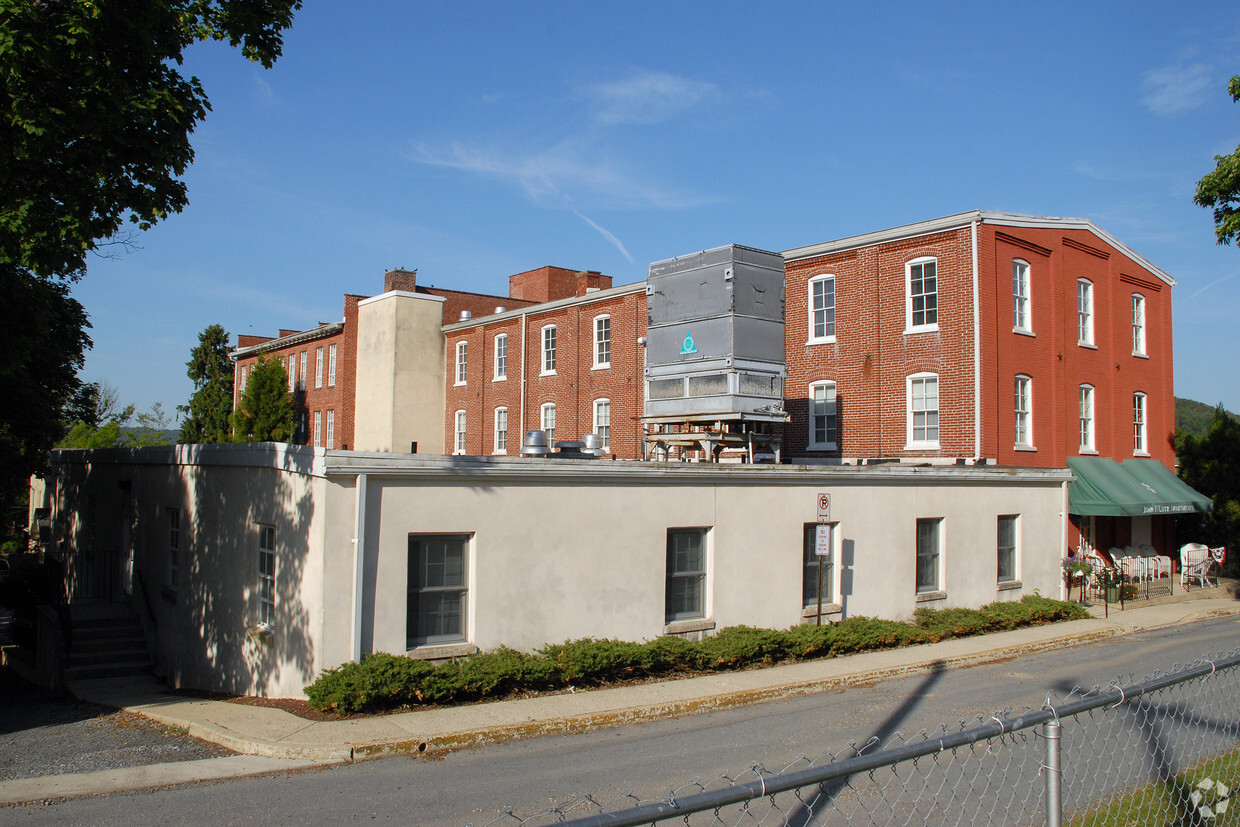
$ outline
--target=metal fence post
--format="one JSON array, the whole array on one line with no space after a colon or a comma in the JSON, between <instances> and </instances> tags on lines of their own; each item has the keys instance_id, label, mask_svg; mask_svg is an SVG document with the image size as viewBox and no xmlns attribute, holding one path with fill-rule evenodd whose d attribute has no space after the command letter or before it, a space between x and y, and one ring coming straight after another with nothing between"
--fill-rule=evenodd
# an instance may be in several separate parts
<instances>
[{"instance_id":1,"label":"metal fence post","mask_svg":"<svg viewBox=\"0 0 1240 827\"><path fill-rule=\"evenodd\" d=\"M1045 739L1046 747L1044 768L1045 778L1045 790L1046 822L1049 827L1060 827L1062 819L1061 787L1062 773L1060 762L1061 724L1057 719L1043 723L1042 732Z\"/></svg>"}]
</instances>

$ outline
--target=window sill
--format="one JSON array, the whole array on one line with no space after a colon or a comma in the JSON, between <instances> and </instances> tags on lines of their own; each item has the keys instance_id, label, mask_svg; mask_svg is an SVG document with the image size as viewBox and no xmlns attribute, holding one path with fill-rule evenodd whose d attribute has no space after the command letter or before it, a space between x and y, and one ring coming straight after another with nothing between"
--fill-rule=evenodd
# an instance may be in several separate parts
<instances>
[{"instance_id":1,"label":"window sill","mask_svg":"<svg viewBox=\"0 0 1240 827\"><path fill-rule=\"evenodd\" d=\"M811 443L806 446L806 451L815 451L834 452L839 450L837 443L829 443L815 444Z\"/></svg>"},{"instance_id":2,"label":"window sill","mask_svg":"<svg viewBox=\"0 0 1240 827\"><path fill-rule=\"evenodd\" d=\"M933 591L918 593L915 598L915 602L919 603L943 600L947 600L947 592L940 590Z\"/></svg>"},{"instance_id":3,"label":"window sill","mask_svg":"<svg viewBox=\"0 0 1240 827\"><path fill-rule=\"evenodd\" d=\"M593 371L603 370L607 370L611 368L611 364L609 363L594 364L591 369Z\"/></svg>"},{"instance_id":4,"label":"window sill","mask_svg":"<svg viewBox=\"0 0 1240 827\"><path fill-rule=\"evenodd\" d=\"M1017 590L1023 588L1023 583L1019 580L1013 580L1011 581L1002 581L997 583L997 591Z\"/></svg>"},{"instance_id":5,"label":"window sill","mask_svg":"<svg viewBox=\"0 0 1240 827\"><path fill-rule=\"evenodd\" d=\"M810 338L805 345L809 346L829 344L836 344L836 336L832 335L832 336L817 338Z\"/></svg>"},{"instance_id":6,"label":"window sill","mask_svg":"<svg viewBox=\"0 0 1240 827\"><path fill-rule=\"evenodd\" d=\"M405 652L408 657L419 660L434 660L468 656L479 652L479 648L472 644L462 642L455 644L436 644L418 645Z\"/></svg>"},{"instance_id":7,"label":"window sill","mask_svg":"<svg viewBox=\"0 0 1240 827\"><path fill-rule=\"evenodd\" d=\"M497 376L492 379L492 382L506 382L507 378L506 374L501 376Z\"/></svg>"},{"instance_id":8,"label":"window sill","mask_svg":"<svg viewBox=\"0 0 1240 827\"><path fill-rule=\"evenodd\" d=\"M1012 332L1015 334L1025 336L1032 338L1036 338L1035 334L1032 330L1026 329L1017 328L1013 328Z\"/></svg>"},{"instance_id":9,"label":"window sill","mask_svg":"<svg viewBox=\"0 0 1240 827\"><path fill-rule=\"evenodd\" d=\"M673 635L694 632L715 630L716 625L713 619L705 618L694 618L667 622L665 625L664 634Z\"/></svg>"},{"instance_id":10,"label":"window sill","mask_svg":"<svg viewBox=\"0 0 1240 827\"><path fill-rule=\"evenodd\" d=\"M904 446L904 450L909 451L923 451L940 450L940 442L935 442L933 443L909 443Z\"/></svg>"},{"instance_id":11,"label":"window sill","mask_svg":"<svg viewBox=\"0 0 1240 827\"><path fill-rule=\"evenodd\" d=\"M926 325L913 327L909 327L904 330L905 335L924 333L928 333L939 332L940 328L937 323L932 325Z\"/></svg>"},{"instance_id":12,"label":"window sill","mask_svg":"<svg viewBox=\"0 0 1240 827\"><path fill-rule=\"evenodd\" d=\"M822 607L822 616L842 613L842 605L837 603L824 603ZM811 605L803 608L802 614L802 618L812 619L818 617L817 605Z\"/></svg>"},{"instance_id":13,"label":"window sill","mask_svg":"<svg viewBox=\"0 0 1240 827\"><path fill-rule=\"evenodd\" d=\"M1026 445L1018 444L1013 446L1013 450L1019 452L1037 452L1037 448L1031 445Z\"/></svg>"},{"instance_id":14,"label":"window sill","mask_svg":"<svg viewBox=\"0 0 1240 827\"><path fill-rule=\"evenodd\" d=\"M1078 346L1084 348L1096 350L1098 349L1097 345L1093 343L1078 341Z\"/></svg>"},{"instance_id":15,"label":"window sill","mask_svg":"<svg viewBox=\"0 0 1240 827\"><path fill-rule=\"evenodd\" d=\"M540 372L539 376L545 377L546 376L555 376L556 372L554 369L549 371L544 371Z\"/></svg>"},{"instance_id":16,"label":"window sill","mask_svg":"<svg viewBox=\"0 0 1240 827\"><path fill-rule=\"evenodd\" d=\"M1135 358L1148 359L1151 357L1146 353L1140 353L1135 352L1131 355Z\"/></svg>"},{"instance_id":17,"label":"window sill","mask_svg":"<svg viewBox=\"0 0 1240 827\"><path fill-rule=\"evenodd\" d=\"M1147 458L1151 456L1149 452L1145 451L1134 451L1133 454L1134 457L1138 457Z\"/></svg>"},{"instance_id":18,"label":"window sill","mask_svg":"<svg viewBox=\"0 0 1240 827\"><path fill-rule=\"evenodd\" d=\"M1080 448L1077 453L1083 456L1096 456L1100 453L1097 450L1084 448Z\"/></svg>"},{"instance_id":19,"label":"window sill","mask_svg":"<svg viewBox=\"0 0 1240 827\"><path fill-rule=\"evenodd\" d=\"M460 381L456 381L458 382L454 382L454 387L465 387L467 383Z\"/></svg>"}]
</instances>

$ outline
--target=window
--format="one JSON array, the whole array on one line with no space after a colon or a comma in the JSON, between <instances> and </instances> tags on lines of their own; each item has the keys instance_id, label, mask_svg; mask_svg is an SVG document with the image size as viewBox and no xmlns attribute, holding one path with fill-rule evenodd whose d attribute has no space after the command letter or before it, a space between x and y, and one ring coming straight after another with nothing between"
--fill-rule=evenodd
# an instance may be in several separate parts
<instances>
[{"instance_id":1,"label":"window","mask_svg":"<svg viewBox=\"0 0 1240 827\"><path fill-rule=\"evenodd\" d=\"M316 351L315 388L317 389L322 388L323 384L324 358L324 348L318 347Z\"/></svg>"},{"instance_id":2,"label":"window","mask_svg":"<svg viewBox=\"0 0 1240 827\"><path fill-rule=\"evenodd\" d=\"M821 582L821 600L824 605L834 602L833 576L836 524L812 524L804 524L803 551L803 606L809 608L817 608L819 597L819 585ZM819 531L826 531L825 543L830 553L821 556L817 554Z\"/></svg>"},{"instance_id":3,"label":"window","mask_svg":"<svg viewBox=\"0 0 1240 827\"><path fill-rule=\"evenodd\" d=\"M322 425L322 415L321 411L313 411L313 443L314 447L321 447L322 445L321 439L322 433L321 427Z\"/></svg>"},{"instance_id":4,"label":"window","mask_svg":"<svg viewBox=\"0 0 1240 827\"><path fill-rule=\"evenodd\" d=\"M1015 379L1014 394L1014 434L1016 447L1033 447L1032 432L1031 378L1024 375L1017 375Z\"/></svg>"},{"instance_id":5,"label":"window","mask_svg":"<svg viewBox=\"0 0 1240 827\"><path fill-rule=\"evenodd\" d=\"M330 344L328 351L329 355L328 364L328 387L334 387L336 383L337 349L337 344Z\"/></svg>"},{"instance_id":6,"label":"window","mask_svg":"<svg viewBox=\"0 0 1240 827\"><path fill-rule=\"evenodd\" d=\"M1017 581L1017 544L1019 520L1017 515L1000 515L997 519L997 582L1002 584Z\"/></svg>"},{"instance_id":7,"label":"window","mask_svg":"<svg viewBox=\"0 0 1240 827\"><path fill-rule=\"evenodd\" d=\"M495 425L494 450L496 454L506 453L507 445L508 417L508 411L507 407L498 407L495 411Z\"/></svg>"},{"instance_id":8,"label":"window","mask_svg":"<svg viewBox=\"0 0 1240 827\"><path fill-rule=\"evenodd\" d=\"M907 396L908 400L908 435L909 447L920 448L937 448L939 443L938 406L938 375L926 373L913 375L908 378Z\"/></svg>"},{"instance_id":9,"label":"window","mask_svg":"<svg viewBox=\"0 0 1240 827\"><path fill-rule=\"evenodd\" d=\"M1134 455L1148 455L1146 424L1147 402L1145 393L1136 392L1133 396Z\"/></svg>"},{"instance_id":10,"label":"window","mask_svg":"<svg viewBox=\"0 0 1240 827\"><path fill-rule=\"evenodd\" d=\"M610 316L604 315L594 318L594 368L610 367L610 345L611 323Z\"/></svg>"},{"instance_id":11,"label":"window","mask_svg":"<svg viewBox=\"0 0 1240 827\"><path fill-rule=\"evenodd\" d=\"M937 260L933 258L922 258L913 260L906 265L907 305L906 332L937 329Z\"/></svg>"},{"instance_id":12,"label":"window","mask_svg":"<svg viewBox=\"0 0 1240 827\"><path fill-rule=\"evenodd\" d=\"M556 327L553 325L542 328L542 374L554 374L556 370L556 342L557 338Z\"/></svg>"},{"instance_id":13,"label":"window","mask_svg":"<svg viewBox=\"0 0 1240 827\"><path fill-rule=\"evenodd\" d=\"M507 372L508 334L498 334L494 340L494 380L506 380Z\"/></svg>"},{"instance_id":14,"label":"window","mask_svg":"<svg viewBox=\"0 0 1240 827\"><path fill-rule=\"evenodd\" d=\"M933 519L917 519L916 526L917 535L916 580L916 590L918 594L941 591L940 568L940 518Z\"/></svg>"},{"instance_id":15,"label":"window","mask_svg":"<svg viewBox=\"0 0 1240 827\"><path fill-rule=\"evenodd\" d=\"M242 366L239 370L240 379L239 384L238 393L239 397L244 395L246 385L248 376L247 371L248 370L247 366Z\"/></svg>"},{"instance_id":16,"label":"window","mask_svg":"<svg viewBox=\"0 0 1240 827\"><path fill-rule=\"evenodd\" d=\"M455 411L454 434L454 454L461 455L465 454L466 424L466 412L462 410Z\"/></svg>"},{"instance_id":17,"label":"window","mask_svg":"<svg viewBox=\"0 0 1240 827\"><path fill-rule=\"evenodd\" d=\"M297 439L304 441L307 437L308 433L307 424L307 412L301 411L299 418L299 424L296 436Z\"/></svg>"},{"instance_id":18,"label":"window","mask_svg":"<svg viewBox=\"0 0 1240 827\"><path fill-rule=\"evenodd\" d=\"M1090 385L1086 384L1079 387L1079 422L1080 452L1094 452L1095 448L1094 409L1094 388Z\"/></svg>"},{"instance_id":19,"label":"window","mask_svg":"<svg viewBox=\"0 0 1240 827\"><path fill-rule=\"evenodd\" d=\"M456 344L455 357L455 385L466 385L467 365L467 342L462 341Z\"/></svg>"},{"instance_id":20,"label":"window","mask_svg":"<svg viewBox=\"0 0 1240 827\"><path fill-rule=\"evenodd\" d=\"M306 387L308 351L302 351L300 354L300 371L298 385L298 389L304 391Z\"/></svg>"},{"instance_id":21,"label":"window","mask_svg":"<svg viewBox=\"0 0 1240 827\"><path fill-rule=\"evenodd\" d=\"M275 526L259 524L258 587L259 605L258 617L259 623L270 626L274 625L276 561L275 542Z\"/></svg>"},{"instance_id":22,"label":"window","mask_svg":"<svg viewBox=\"0 0 1240 827\"><path fill-rule=\"evenodd\" d=\"M667 535L667 566L665 616L667 622L686 619L705 617L704 590L706 571L706 539L707 529L695 528L691 529L669 529Z\"/></svg>"},{"instance_id":23,"label":"window","mask_svg":"<svg viewBox=\"0 0 1240 827\"><path fill-rule=\"evenodd\" d=\"M809 280L809 303L810 313L809 326L811 342L830 342L835 340L835 327L836 313L834 275L820 275Z\"/></svg>"},{"instance_id":24,"label":"window","mask_svg":"<svg viewBox=\"0 0 1240 827\"><path fill-rule=\"evenodd\" d=\"M295 391L296 387L296 359L295 355L290 355L288 358L288 371L289 389L290 393Z\"/></svg>"},{"instance_id":25,"label":"window","mask_svg":"<svg viewBox=\"0 0 1240 827\"><path fill-rule=\"evenodd\" d=\"M1078 343L1081 345L1094 346L1093 298L1092 282L1081 278L1077 283L1078 325Z\"/></svg>"},{"instance_id":26,"label":"window","mask_svg":"<svg viewBox=\"0 0 1240 827\"><path fill-rule=\"evenodd\" d=\"M326 427L326 438L325 447L329 449L334 448L334 433L335 421L334 410L328 410L326 417L327 424Z\"/></svg>"},{"instance_id":27,"label":"window","mask_svg":"<svg viewBox=\"0 0 1240 827\"><path fill-rule=\"evenodd\" d=\"M178 585L180 538L180 510L169 507L166 511L168 526L168 547L169 551L168 564L168 585L174 587Z\"/></svg>"},{"instance_id":28,"label":"window","mask_svg":"<svg viewBox=\"0 0 1240 827\"><path fill-rule=\"evenodd\" d=\"M601 444L604 449L610 449L610 428L611 410L610 399L600 399L594 401L593 410L593 431L600 439Z\"/></svg>"},{"instance_id":29,"label":"window","mask_svg":"<svg viewBox=\"0 0 1240 827\"><path fill-rule=\"evenodd\" d=\"M1029 276L1030 268L1028 263L1022 260L1013 259L1013 326L1014 330L1025 332L1031 331L1030 310L1030 293Z\"/></svg>"},{"instance_id":30,"label":"window","mask_svg":"<svg viewBox=\"0 0 1240 827\"><path fill-rule=\"evenodd\" d=\"M556 407L554 403L542 404L541 411L541 429L545 432L547 443L549 447L554 447L555 443L556 417Z\"/></svg>"},{"instance_id":31,"label":"window","mask_svg":"<svg viewBox=\"0 0 1240 827\"><path fill-rule=\"evenodd\" d=\"M1145 299L1141 294L1132 294L1132 351L1134 355L1146 355Z\"/></svg>"},{"instance_id":32,"label":"window","mask_svg":"<svg viewBox=\"0 0 1240 827\"><path fill-rule=\"evenodd\" d=\"M812 383L809 387L809 434L808 449L832 450L837 447L836 383L828 381Z\"/></svg>"},{"instance_id":33,"label":"window","mask_svg":"<svg viewBox=\"0 0 1240 827\"><path fill-rule=\"evenodd\" d=\"M411 648L426 644L461 642L465 640L468 596L467 563L469 535L410 535L408 550L407 611L407 646Z\"/></svg>"}]
</instances>

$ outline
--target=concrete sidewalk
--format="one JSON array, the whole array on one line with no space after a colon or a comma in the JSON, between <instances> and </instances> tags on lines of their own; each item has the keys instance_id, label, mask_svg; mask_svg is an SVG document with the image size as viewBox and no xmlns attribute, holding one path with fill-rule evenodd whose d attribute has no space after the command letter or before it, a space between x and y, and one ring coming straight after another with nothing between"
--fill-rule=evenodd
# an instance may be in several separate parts
<instances>
[{"instance_id":1,"label":"concrete sidewalk","mask_svg":"<svg viewBox=\"0 0 1240 827\"><path fill-rule=\"evenodd\" d=\"M503 740L580 731L637 721L731 707L878 681L947 666L976 664L1215 617L1240 615L1240 601L1227 596L1112 611L1105 619L1099 606L1089 619L892 650L681 680L328 722L307 721L282 710L220 701L188 699L170 695L154 680L111 679L82 682L69 687L81 699L138 713L165 724L185 728L189 734L245 753L236 757L67 776L51 776L0 783L0 804L143 788L251 774L294 770L314 765L390 755L472 747Z\"/></svg>"}]
</instances>

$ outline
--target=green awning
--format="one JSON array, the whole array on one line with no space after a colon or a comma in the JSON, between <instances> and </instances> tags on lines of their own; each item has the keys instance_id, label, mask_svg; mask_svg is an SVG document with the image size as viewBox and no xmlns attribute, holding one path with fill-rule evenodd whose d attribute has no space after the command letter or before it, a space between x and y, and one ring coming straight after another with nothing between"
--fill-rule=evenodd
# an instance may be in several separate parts
<instances>
[{"instance_id":1,"label":"green awning","mask_svg":"<svg viewBox=\"0 0 1240 827\"><path fill-rule=\"evenodd\" d=\"M1069 483L1069 512L1079 515L1114 516L1146 516L1204 512L1212 508L1211 500L1188 486L1158 461L1150 459L1130 459L1120 463L1109 458L1095 457L1070 457L1067 462L1076 479Z\"/></svg>"}]
</instances>

